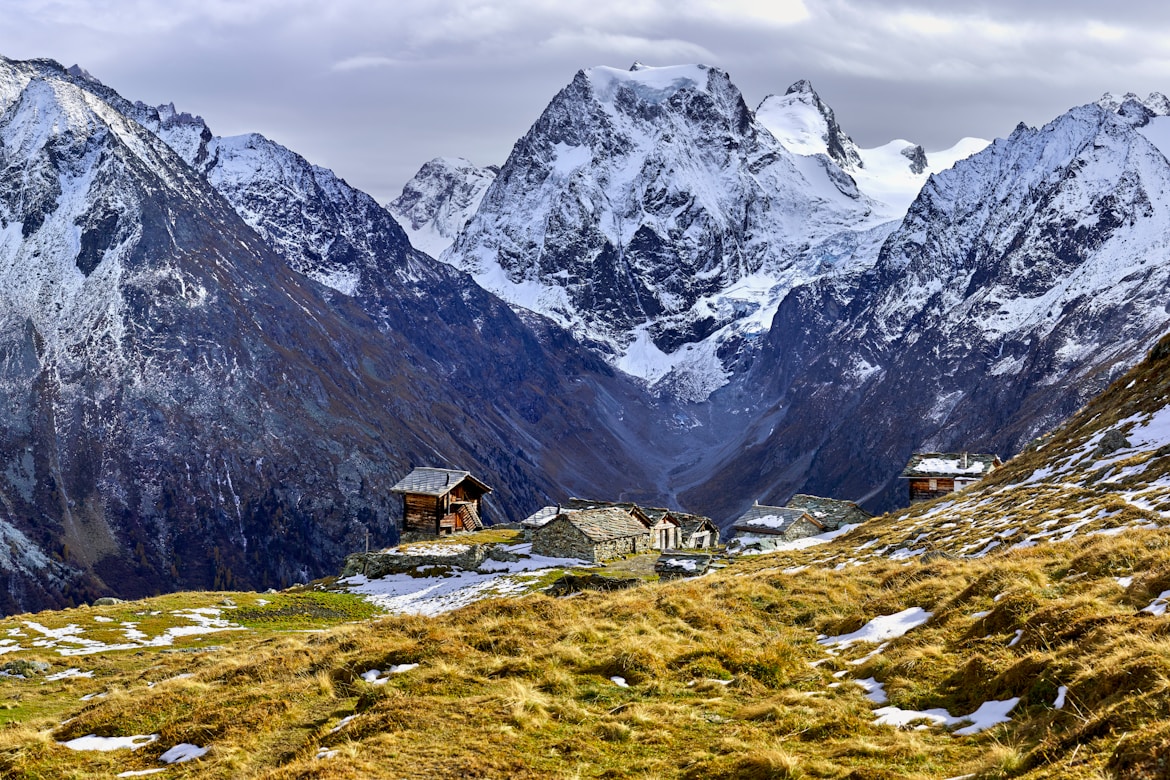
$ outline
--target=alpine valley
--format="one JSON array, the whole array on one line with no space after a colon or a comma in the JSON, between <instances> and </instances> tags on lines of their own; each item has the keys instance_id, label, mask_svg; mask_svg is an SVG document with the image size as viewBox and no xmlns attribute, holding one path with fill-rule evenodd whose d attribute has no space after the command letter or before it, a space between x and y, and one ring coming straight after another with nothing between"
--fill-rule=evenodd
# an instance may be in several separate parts
<instances>
[{"instance_id":1,"label":"alpine valley","mask_svg":"<svg viewBox=\"0 0 1170 780\"><path fill-rule=\"evenodd\" d=\"M505 522L572 495L643 500L709 514L725 524L754 499L780 503L798 491L857 500L878 511L899 505L897 474L914 450L979 450L1010 456L1063 421L1141 359L1168 327L1170 212L1170 106L1164 97L1107 96L1036 128L1022 127L991 143L970 138L937 152L903 140L859 149L807 81L750 108L726 72L707 66L591 68L575 75L497 169L454 158L430 161L387 207L264 136L217 137L198 116L128 101L78 67L0 59L0 570L6 579L0 606L6 612L187 588L264 588L332 574L368 533L379 545L394 541L402 504L388 488L414 464L469 468L491 484L488 521Z\"/></svg>"}]
</instances>

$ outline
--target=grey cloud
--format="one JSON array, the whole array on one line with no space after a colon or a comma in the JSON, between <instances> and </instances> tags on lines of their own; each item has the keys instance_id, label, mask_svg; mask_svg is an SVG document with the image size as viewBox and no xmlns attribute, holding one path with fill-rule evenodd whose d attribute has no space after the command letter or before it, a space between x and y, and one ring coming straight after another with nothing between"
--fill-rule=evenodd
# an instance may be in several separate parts
<instances>
[{"instance_id":1,"label":"grey cloud","mask_svg":"<svg viewBox=\"0 0 1170 780\"><path fill-rule=\"evenodd\" d=\"M166 4L111 0L14 0L6 5L0 53L19 58L46 56L82 65L130 99L167 103L204 116L217 134L259 131L328 167L385 202L424 161L436 155L465 156L480 164L502 163L512 145L579 68L602 64L623 67L638 59L653 65L700 60L727 69L751 105L800 78L809 78L858 142L869 147L900 136L939 149L965 135L1004 136L1021 120L1037 125L1106 91L1170 91L1170 62L1162 44L1170 27L1170 5L1151 2L1116 3L1105 18L1098 2L991 2L945 6L925 0L829 0L779 3L637 0L512 0L402 0L398 2L278 0L175 0Z\"/></svg>"}]
</instances>

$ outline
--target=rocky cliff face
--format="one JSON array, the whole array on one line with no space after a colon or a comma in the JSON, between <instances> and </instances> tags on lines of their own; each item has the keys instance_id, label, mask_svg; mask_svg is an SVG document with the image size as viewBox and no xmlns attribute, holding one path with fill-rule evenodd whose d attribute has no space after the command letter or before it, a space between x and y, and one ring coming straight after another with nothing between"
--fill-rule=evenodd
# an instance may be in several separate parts
<instances>
[{"instance_id":1,"label":"rocky cliff face","mask_svg":"<svg viewBox=\"0 0 1170 780\"><path fill-rule=\"evenodd\" d=\"M8 544L0 564L7 582L4 610L59 604L109 591L128 596L176 587L269 586L330 573L370 527L375 538L391 542L400 505L387 489L412 462L457 462L492 475L498 517L505 518L565 487L585 491L641 469L607 425L642 401L637 392L547 323L523 321L467 278L412 250L389 214L330 175L260 138L215 139L196 118L132 106L99 84L48 61L0 63L0 397L0 530ZM152 123L174 149L132 117ZM254 164L258 175L250 181L238 172Z\"/></svg>"},{"instance_id":2,"label":"rocky cliff face","mask_svg":"<svg viewBox=\"0 0 1170 780\"><path fill-rule=\"evenodd\" d=\"M1170 274L1162 249L1170 238L1170 163L1153 143L1127 117L1092 105L1072 110L1041 129L1021 128L953 168L931 178L873 267L855 276L828 279L794 290L781 306L760 356L741 386L721 401L727 406L758 402L759 420L744 437L748 445L691 494L696 501L715 494L710 485L737 481L746 495L785 495L797 490L862 500L882 509L903 502L896 474L912 450L973 450L1012 454L1063 419L1133 364L1170 324L1164 297Z\"/></svg>"}]
</instances>

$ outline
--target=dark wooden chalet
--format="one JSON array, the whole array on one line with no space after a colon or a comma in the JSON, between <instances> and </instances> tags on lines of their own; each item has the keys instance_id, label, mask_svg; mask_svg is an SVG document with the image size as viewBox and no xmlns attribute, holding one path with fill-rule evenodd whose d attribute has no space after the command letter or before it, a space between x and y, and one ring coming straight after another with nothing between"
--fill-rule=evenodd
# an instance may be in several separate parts
<instances>
[{"instance_id":1,"label":"dark wooden chalet","mask_svg":"<svg viewBox=\"0 0 1170 780\"><path fill-rule=\"evenodd\" d=\"M797 494L786 504L786 508L798 509L807 512L828 531L834 531L846 525L858 524L871 519L872 515L852 501L833 499L805 494Z\"/></svg>"},{"instance_id":2,"label":"dark wooden chalet","mask_svg":"<svg viewBox=\"0 0 1170 780\"><path fill-rule=\"evenodd\" d=\"M823 533L827 529L804 510L763 505L757 503L734 522L733 529L739 538L745 536L777 536L786 542Z\"/></svg>"},{"instance_id":3,"label":"dark wooden chalet","mask_svg":"<svg viewBox=\"0 0 1170 780\"><path fill-rule=\"evenodd\" d=\"M404 503L402 535L407 538L444 535L483 528L482 498L492 489L466 471L422 467L416 468L393 487L392 491L402 494Z\"/></svg>"},{"instance_id":4,"label":"dark wooden chalet","mask_svg":"<svg viewBox=\"0 0 1170 780\"><path fill-rule=\"evenodd\" d=\"M939 497L973 484L1003 465L1001 460L993 454L953 453L914 453L899 477L908 480L910 504L914 504Z\"/></svg>"}]
</instances>

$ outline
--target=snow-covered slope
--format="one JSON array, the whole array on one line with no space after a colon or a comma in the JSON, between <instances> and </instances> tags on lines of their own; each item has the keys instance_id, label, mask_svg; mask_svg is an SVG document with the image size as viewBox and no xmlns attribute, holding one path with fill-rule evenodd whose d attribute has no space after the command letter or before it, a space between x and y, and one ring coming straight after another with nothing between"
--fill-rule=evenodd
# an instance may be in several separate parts
<instances>
[{"instance_id":1,"label":"snow-covered slope","mask_svg":"<svg viewBox=\"0 0 1170 780\"><path fill-rule=\"evenodd\" d=\"M827 155L855 180L860 191L886 206L890 216L900 218L905 213L930 175L949 168L956 162L984 148L989 142L975 138L964 138L950 148L928 152L917 144L899 139L873 149L860 149L840 127L831 108L821 99L807 80L801 80L792 85L783 96L768 95L756 109L756 118L786 149L801 156Z\"/></svg>"},{"instance_id":2,"label":"snow-covered slope","mask_svg":"<svg viewBox=\"0 0 1170 780\"><path fill-rule=\"evenodd\" d=\"M696 401L727 381L726 365L721 358L762 329L787 290L825 274L873 261L871 229L885 221L847 175L828 159L794 156L759 126L725 72L702 65L653 68L637 65L628 71L599 67L579 72L516 145L475 215L443 259L471 272L479 282L514 305L547 314L608 354L615 364L646 379L660 381Z\"/></svg>"},{"instance_id":3,"label":"snow-covered slope","mask_svg":"<svg viewBox=\"0 0 1170 780\"><path fill-rule=\"evenodd\" d=\"M404 187L401 195L386 206L407 234L413 246L435 258L439 257L447 250L478 208L487 188L499 172L498 166L479 167L462 158L436 158L426 163Z\"/></svg>"},{"instance_id":4,"label":"snow-covered slope","mask_svg":"<svg viewBox=\"0 0 1170 780\"><path fill-rule=\"evenodd\" d=\"M809 81L801 80L790 86L782 96L768 95L756 108L755 115L758 121L782 143L784 147L795 154L809 156L819 154L827 155L850 174L864 165L857 144L840 128L833 111L818 95Z\"/></svg>"},{"instance_id":5,"label":"snow-covered slope","mask_svg":"<svg viewBox=\"0 0 1170 780\"><path fill-rule=\"evenodd\" d=\"M1150 344L1170 326L1164 293L1170 283L1170 163L1125 117L1090 104L1070 111L1040 129L1022 127L951 169L932 176L872 268L853 279L837 277L798 289L783 303L747 385L765 399L767 432L756 430L761 443L726 464L723 469L745 474L747 460L808 465L796 470L765 472L746 494L760 496L798 490L856 499L881 495L883 507L900 501L895 476L912 450L1017 452L1031 439L1057 424L1139 359Z\"/></svg>"}]
</instances>

